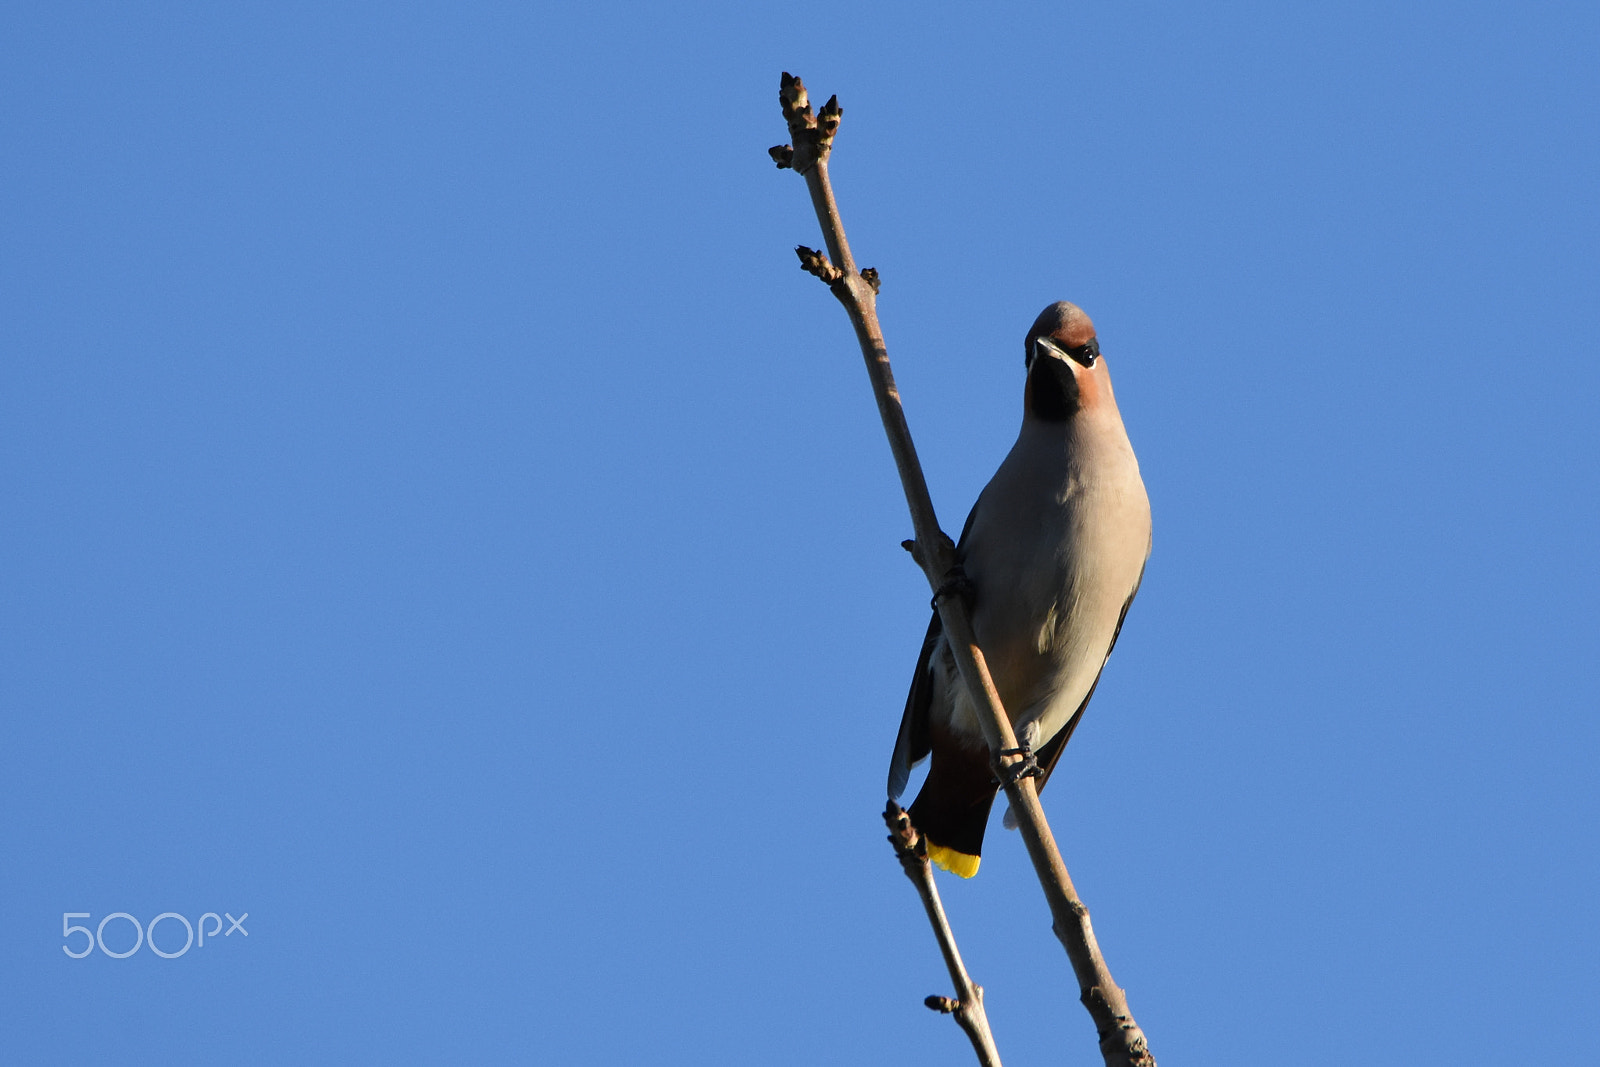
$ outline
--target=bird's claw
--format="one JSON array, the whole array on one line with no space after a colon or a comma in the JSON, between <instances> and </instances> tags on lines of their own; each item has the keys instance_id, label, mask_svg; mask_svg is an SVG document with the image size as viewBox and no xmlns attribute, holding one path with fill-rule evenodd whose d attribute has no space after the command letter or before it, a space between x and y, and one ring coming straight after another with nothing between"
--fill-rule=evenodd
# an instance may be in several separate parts
<instances>
[{"instance_id":1,"label":"bird's claw","mask_svg":"<svg viewBox=\"0 0 1600 1067\"><path fill-rule=\"evenodd\" d=\"M975 588L960 564L956 564L947 571L943 580L930 601L930 608L937 613L940 599L951 594L957 595L970 604Z\"/></svg>"},{"instance_id":2,"label":"bird's claw","mask_svg":"<svg viewBox=\"0 0 1600 1067\"><path fill-rule=\"evenodd\" d=\"M1024 778L1042 776L1043 772L1031 747L1025 742L1021 742L1018 748L1001 750L999 754L1000 759L999 770L1003 783L1009 785L1014 784ZM1015 762L1005 763L1006 758L1014 756L1022 757Z\"/></svg>"}]
</instances>

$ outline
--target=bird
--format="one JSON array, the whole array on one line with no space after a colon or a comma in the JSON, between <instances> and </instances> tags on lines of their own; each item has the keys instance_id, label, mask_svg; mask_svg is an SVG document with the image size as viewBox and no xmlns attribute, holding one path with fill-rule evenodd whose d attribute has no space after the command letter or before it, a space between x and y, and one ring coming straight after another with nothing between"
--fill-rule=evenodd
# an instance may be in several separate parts
<instances>
[{"instance_id":1,"label":"bird","mask_svg":"<svg viewBox=\"0 0 1600 1067\"><path fill-rule=\"evenodd\" d=\"M1026 761L1035 761L1041 790L1089 703L1141 582L1152 544L1149 500L1115 398L1092 320L1080 307L1062 300L1042 311L1026 335L1023 416L1018 439L974 504L956 547L959 592L968 598L975 634ZM931 755L927 778L908 812L935 864L965 879L977 874L985 831L997 788L988 746L935 610L917 661L887 779L890 800L900 798L914 766Z\"/></svg>"}]
</instances>

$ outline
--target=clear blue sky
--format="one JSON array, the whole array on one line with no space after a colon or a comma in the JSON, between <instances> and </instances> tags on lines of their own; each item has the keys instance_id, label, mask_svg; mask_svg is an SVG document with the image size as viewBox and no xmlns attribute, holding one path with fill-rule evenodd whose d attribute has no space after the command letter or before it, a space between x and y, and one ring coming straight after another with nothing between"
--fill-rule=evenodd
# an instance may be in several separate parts
<instances>
[{"instance_id":1,"label":"clear blue sky","mask_svg":"<svg viewBox=\"0 0 1600 1067\"><path fill-rule=\"evenodd\" d=\"M927 613L927 587L897 543L911 531L847 320L790 249L818 238L801 180L770 165L780 69L845 104L833 173L859 260L884 274L880 313L944 526L955 530L1017 431L1024 331L1045 303L1071 298L1094 316L1154 506L1155 556L1096 700L1043 799L1114 971L1164 1064L1515 1064L1546 1046L1570 1063L1599 1062L1597 613L1600 18L1591 5L1351 5L726 5L10 4L0 19L0 992L9 1056L26 1063L971 1063L966 1041L919 1002L949 983L878 821L887 762ZM943 890L1008 1064L1100 1062L1018 839L996 828L979 878ZM62 913L166 913L250 915L179 958L64 955ZM113 952L134 936L120 918L104 929ZM184 931L166 919L157 945L175 952Z\"/></svg>"}]
</instances>

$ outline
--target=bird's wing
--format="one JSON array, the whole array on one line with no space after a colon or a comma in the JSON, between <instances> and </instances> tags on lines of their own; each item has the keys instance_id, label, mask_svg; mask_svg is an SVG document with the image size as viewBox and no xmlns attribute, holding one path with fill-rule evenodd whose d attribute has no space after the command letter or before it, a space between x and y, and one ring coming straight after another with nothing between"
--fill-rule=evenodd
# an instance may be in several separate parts
<instances>
[{"instance_id":1,"label":"bird's wing","mask_svg":"<svg viewBox=\"0 0 1600 1067\"><path fill-rule=\"evenodd\" d=\"M1042 747L1036 757L1042 770L1037 785L1038 790L1043 789L1071 736L1082 717L1097 687L1105 665L1113 651L1129 609L1142 581L1143 568L1123 606L1100 670L1085 697L1064 728Z\"/></svg>"},{"instance_id":2,"label":"bird's wing","mask_svg":"<svg viewBox=\"0 0 1600 1067\"><path fill-rule=\"evenodd\" d=\"M936 611L932 617L915 669L891 763L888 781L888 796L892 799L898 798L906 788L912 767L930 753L929 713L933 697L932 656L942 636L942 623Z\"/></svg>"},{"instance_id":3,"label":"bird's wing","mask_svg":"<svg viewBox=\"0 0 1600 1067\"><path fill-rule=\"evenodd\" d=\"M914 673L892 759L888 782L888 794L891 799L897 798L904 792L912 767L930 753L929 716L934 689L931 671L933 653L942 635L942 624L936 609L925 637ZM975 503L966 520L957 549L957 560L979 506Z\"/></svg>"},{"instance_id":4,"label":"bird's wing","mask_svg":"<svg viewBox=\"0 0 1600 1067\"><path fill-rule=\"evenodd\" d=\"M966 541L983 498L981 491L964 523L960 537L957 543L958 559L960 550Z\"/></svg>"}]
</instances>

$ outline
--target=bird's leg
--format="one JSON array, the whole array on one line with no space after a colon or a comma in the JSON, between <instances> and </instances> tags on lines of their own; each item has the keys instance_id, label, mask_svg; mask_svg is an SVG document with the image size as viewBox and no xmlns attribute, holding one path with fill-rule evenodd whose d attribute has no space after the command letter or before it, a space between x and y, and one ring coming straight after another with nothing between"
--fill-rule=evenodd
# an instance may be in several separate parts
<instances>
[{"instance_id":1,"label":"bird's leg","mask_svg":"<svg viewBox=\"0 0 1600 1067\"><path fill-rule=\"evenodd\" d=\"M1023 744L1015 749L1002 749L999 755L1002 762L998 764L999 776L996 780L996 784L1009 785L1028 777L1040 777L1044 773L1030 745ZM1010 757L1022 757L1012 762L1003 762Z\"/></svg>"},{"instance_id":2,"label":"bird's leg","mask_svg":"<svg viewBox=\"0 0 1600 1067\"><path fill-rule=\"evenodd\" d=\"M1001 749L997 763L999 778L996 784L1013 784L1025 777L1041 777L1043 772L1034 753L1034 747L1037 741L1039 729L1036 721L1027 720L1016 729L1018 749ZM1008 757L1021 757L1008 763Z\"/></svg>"}]
</instances>

